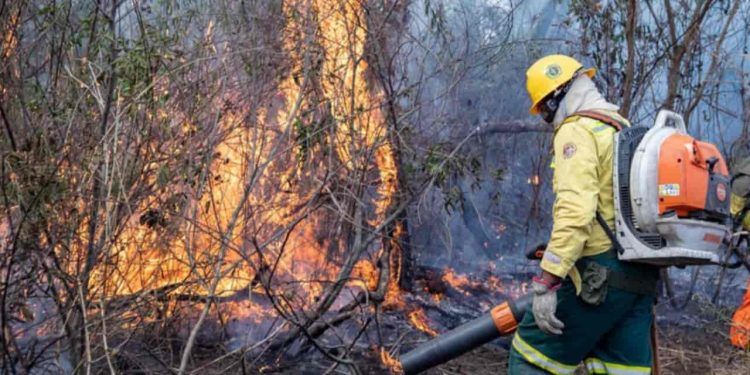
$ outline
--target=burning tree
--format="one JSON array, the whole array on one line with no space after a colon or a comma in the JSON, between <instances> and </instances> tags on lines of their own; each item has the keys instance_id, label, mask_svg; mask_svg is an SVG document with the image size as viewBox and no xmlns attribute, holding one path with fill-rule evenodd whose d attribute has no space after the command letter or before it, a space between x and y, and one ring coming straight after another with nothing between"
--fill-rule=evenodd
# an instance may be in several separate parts
<instances>
[{"instance_id":1,"label":"burning tree","mask_svg":"<svg viewBox=\"0 0 750 375\"><path fill-rule=\"evenodd\" d=\"M3 155L3 203L4 207L2 353L5 373L40 368L50 371L97 371L137 365L129 354L150 345L154 360L181 373L199 365L194 348L207 321L241 315L259 322L272 319L270 334L262 342L242 341L234 352L242 354L265 343L279 347L302 337L331 357L342 359L316 344L316 337L330 327L374 307L399 305L398 287L404 198L398 195L397 137L386 118L387 98L369 63L373 29L387 24L373 25L360 1L292 1L281 4L203 4L216 15L183 14L179 4L123 3L84 5L71 2L49 5L3 3L3 118L8 136ZM47 33L50 50L24 38L27 30ZM398 13L402 6L392 2L378 12L386 22L387 12ZM187 326L176 324L186 318L194 322ZM29 90L29 76L37 81Z\"/></svg>"}]
</instances>

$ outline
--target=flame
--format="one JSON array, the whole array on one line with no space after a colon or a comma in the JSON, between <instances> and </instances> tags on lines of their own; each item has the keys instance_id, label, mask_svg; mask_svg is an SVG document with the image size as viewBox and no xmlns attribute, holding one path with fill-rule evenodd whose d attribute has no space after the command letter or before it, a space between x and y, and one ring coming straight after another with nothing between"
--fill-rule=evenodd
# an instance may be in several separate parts
<instances>
[{"instance_id":1,"label":"flame","mask_svg":"<svg viewBox=\"0 0 750 375\"><path fill-rule=\"evenodd\" d=\"M380 359L384 366L388 368L392 373L397 374L403 374L403 369L400 361L392 356L388 351L381 347L380 352Z\"/></svg>"},{"instance_id":2,"label":"flame","mask_svg":"<svg viewBox=\"0 0 750 375\"><path fill-rule=\"evenodd\" d=\"M18 41L15 32L18 20L18 13L12 13L6 28L6 29L0 39L0 62L7 64L10 57L12 56L16 49ZM7 91L2 82L0 82L0 99L3 99ZM17 77L19 72L17 66L12 66L11 70L14 76Z\"/></svg>"},{"instance_id":3,"label":"flame","mask_svg":"<svg viewBox=\"0 0 750 375\"><path fill-rule=\"evenodd\" d=\"M445 299L445 295L442 293L435 293L431 294L431 299L432 299L434 303L438 304L444 300Z\"/></svg>"},{"instance_id":4,"label":"flame","mask_svg":"<svg viewBox=\"0 0 750 375\"><path fill-rule=\"evenodd\" d=\"M355 265L352 274L352 279L354 280L354 284L359 286L369 291L375 291L378 284L378 271L375 265L370 261L366 259L360 259Z\"/></svg>"},{"instance_id":5,"label":"flame","mask_svg":"<svg viewBox=\"0 0 750 375\"><path fill-rule=\"evenodd\" d=\"M212 149L207 139L194 146L214 153L204 185L171 186L133 209L138 214L129 219L108 257L94 272L90 282L92 292L107 296L131 294L162 288L170 292L228 295L247 288L260 293L273 273L273 291L304 307L311 307L339 270L334 258L346 251L346 243L321 234L327 223L325 214L304 213L305 203L313 199L312 181L320 180L315 168L307 168L295 159L295 128L302 119L301 112L325 112L334 120L332 148L345 171L372 172L377 186L369 201L374 209L367 219L369 226L379 227L386 218L398 191L398 176L393 147L388 138L387 123L380 107L384 101L382 90L372 84L367 63L364 58L367 27L361 2L332 0L292 0L282 4L288 23L285 29L284 48L290 59L289 73L278 82L277 94L267 99L267 105L252 114L242 104L239 90L228 89L215 103L217 108L231 107L223 112L218 122L219 143ZM389 275L384 305L400 309L405 305L398 284L401 273L401 250L399 242L405 228L397 222L379 249L368 249L367 257L388 255ZM379 271L374 263L364 257L356 263L349 285L374 291L378 286ZM162 121L185 137L200 128L176 107L158 112L152 121ZM271 237L274 232L293 226L286 238L266 244L261 257L250 239ZM242 315L270 316L274 311L253 305L226 304L233 311ZM166 201L180 195L185 199L172 219L162 212ZM146 168L154 185L159 185L163 167L155 162ZM218 47L212 44L214 25L210 22L204 34L205 43L215 52ZM323 57L317 73L310 75L309 60ZM169 92L170 86L165 84L156 88L158 92ZM87 223L82 224L80 238L86 238ZM219 281L215 293L210 290L211 280ZM78 244L78 253L85 254L85 244ZM153 145L165 148L175 145Z\"/></svg>"},{"instance_id":6,"label":"flame","mask_svg":"<svg viewBox=\"0 0 750 375\"><path fill-rule=\"evenodd\" d=\"M431 328L428 323L428 319L422 309L415 309L408 314L408 318L410 323L416 328L421 331L424 332L433 337L438 335L438 332Z\"/></svg>"},{"instance_id":7,"label":"flame","mask_svg":"<svg viewBox=\"0 0 750 375\"><path fill-rule=\"evenodd\" d=\"M476 289L482 286L480 283L476 281L470 280L469 277L463 274L457 274L452 268L446 267L442 276L442 280L448 284L455 289L459 291L465 295L470 295L469 289Z\"/></svg>"},{"instance_id":8,"label":"flame","mask_svg":"<svg viewBox=\"0 0 750 375\"><path fill-rule=\"evenodd\" d=\"M0 41L0 60L4 60L8 59L15 50L17 43L17 38L15 34L15 29L17 25L18 19L18 13L12 13L10 17L6 30Z\"/></svg>"},{"instance_id":9,"label":"flame","mask_svg":"<svg viewBox=\"0 0 750 375\"><path fill-rule=\"evenodd\" d=\"M401 249L399 240L403 234L403 227L402 223L397 223L392 237L389 241L389 246L391 246L391 251L389 261L389 266L390 272L384 306L401 309L405 306L405 302L398 284L401 276Z\"/></svg>"}]
</instances>

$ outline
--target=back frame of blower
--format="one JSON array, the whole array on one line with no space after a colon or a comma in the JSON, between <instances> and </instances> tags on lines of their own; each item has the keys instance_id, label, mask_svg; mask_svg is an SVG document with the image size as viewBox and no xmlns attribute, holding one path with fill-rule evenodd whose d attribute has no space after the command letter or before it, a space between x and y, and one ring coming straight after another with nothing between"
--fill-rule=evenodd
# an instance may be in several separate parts
<instances>
[{"instance_id":1,"label":"back frame of blower","mask_svg":"<svg viewBox=\"0 0 750 375\"><path fill-rule=\"evenodd\" d=\"M722 240L730 232L728 211L725 219L698 217L680 217L674 212L660 212L659 202L664 193L664 187L659 184L659 161L662 145L667 138L676 134L688 135L682 116L670 111L660 110L653 128L631 127L615 133L613 169L613 176L615 211L615 236L619 245L619 259L662 266L677 266L711 264L719 264L723 254L727 249ZM728 210L726 195L728 176L714 173L714 166L719 162L726 174L726 167L720 155L705 163L709 175L708 194L720 194L720 189L724 189L723 207L718 209L719 213ZM697 141L693 140L692 146L696 145Z\"/></svg>"}]
</instances>

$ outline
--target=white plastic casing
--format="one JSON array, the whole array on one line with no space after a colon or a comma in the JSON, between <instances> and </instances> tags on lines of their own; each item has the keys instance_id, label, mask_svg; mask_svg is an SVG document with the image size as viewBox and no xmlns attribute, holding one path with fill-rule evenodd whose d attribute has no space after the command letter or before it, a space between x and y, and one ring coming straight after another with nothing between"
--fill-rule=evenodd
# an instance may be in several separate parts
<instances>
[{"instance_id":1,"label":"white plastic casing","mask_svg":"<svg viewBox=\"0 0 750 375\"><path fill-rule=\"evenodd\" d=\"M618 170L618 157L614 158L613 180L615 201L615 228L617 237L624 252L618 256L621 260L636 261L665 266L678 265L719 263L720 258L719 254L723 248L722 244L705 241L706 236L716 236L723 239L729 228L723 224L691 219L679 218L675 215L661 217L659 213L658 196L658 173L660 148L664 140L671 135L678 133L686 134L685 124L681 116L670 111L662 110L658 114L654 127L647 131L635 151L631 165L630 176L630 191L635 226L642 232L660 234L666 241L666 246L656 250L642 241L627 225L621 211ZM619 153L619 133L615 138L615 154Z\"/></svg>"}]
</instances>

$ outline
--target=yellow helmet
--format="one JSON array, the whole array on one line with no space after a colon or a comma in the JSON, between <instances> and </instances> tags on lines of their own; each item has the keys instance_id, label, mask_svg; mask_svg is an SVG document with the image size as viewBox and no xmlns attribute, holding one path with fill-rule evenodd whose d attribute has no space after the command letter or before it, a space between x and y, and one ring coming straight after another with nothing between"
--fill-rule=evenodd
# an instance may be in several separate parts
<instances>
[{"instance_id":1,"label":"yellow helmet","mask_svg":"<svg viewBox=\"0 0 750 375\"><path fill-rule=\"evenodd\" d=\"M545 97L575 77L579 70L583 68L582 64L576 60L568 56L562 55L548 55L538 60L527 69L526 74L527 80L526 84L527 90L532 103L529 112L532 114L539 114L538 106ZM596 70L591 67L582 71L590 77L595 76Z\"/></svg>"}]
</instances>

